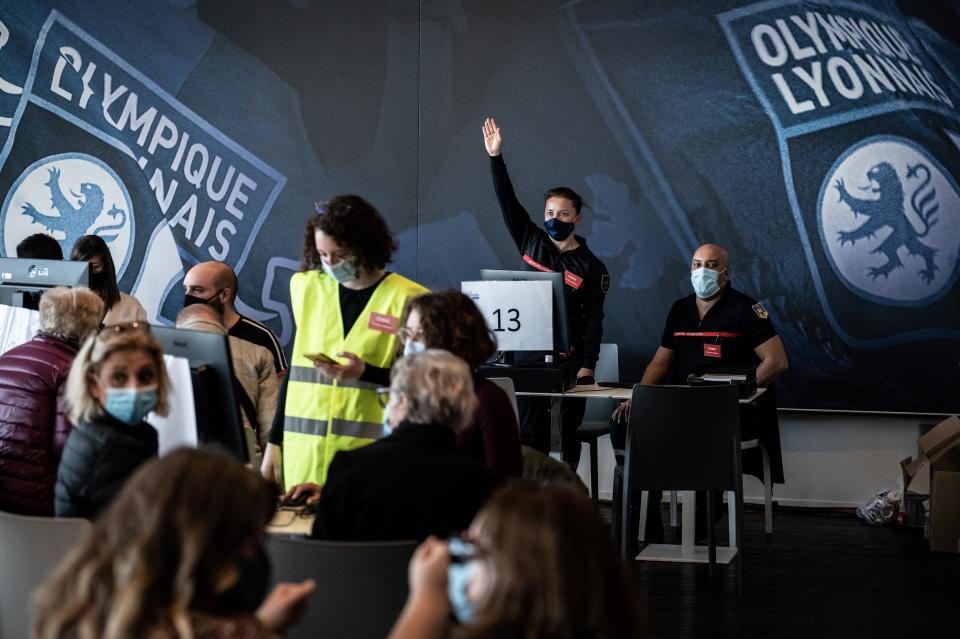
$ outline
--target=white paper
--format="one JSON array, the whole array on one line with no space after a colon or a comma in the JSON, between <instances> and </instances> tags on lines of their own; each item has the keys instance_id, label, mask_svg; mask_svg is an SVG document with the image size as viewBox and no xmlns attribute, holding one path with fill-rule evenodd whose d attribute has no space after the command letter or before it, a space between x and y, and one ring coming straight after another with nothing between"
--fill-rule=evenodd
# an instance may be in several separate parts
<instances>
[{"instance_id":1,"label":"white paper","mask_svg":"<svg viewBox=\"0 0 960 639\"><path fill-rule=\"evenodd\" d=\"M39 311L4 305L0 305L0 353L3 353L32 339L39 329Z\"/></svg>"},{"instance_id":2,"label":"white paper","mask_svg":"<svg viewBox=\"0 0 960 639\"><path fill-rule=\"evenodd\" d=\"M460 283L462 292L472 299L480 310L497 339L499 351L553 351L553 313L552 284L547 281L472 281Z\"/></svg>"},{"instance_id":3,"label":"white paper","mask_svg":"<svg viewBox=\"0 0 960 639\"><path fill-rule=\"evenodd\" d=\"M146 420L158 431L159 454L161 456L179 447L197 447L198 440L195 407L189 361L185 358L164 355L164 362L171 385L168 397L169 412L166 417L151 413Z\"/></svg>"}]
</instances>

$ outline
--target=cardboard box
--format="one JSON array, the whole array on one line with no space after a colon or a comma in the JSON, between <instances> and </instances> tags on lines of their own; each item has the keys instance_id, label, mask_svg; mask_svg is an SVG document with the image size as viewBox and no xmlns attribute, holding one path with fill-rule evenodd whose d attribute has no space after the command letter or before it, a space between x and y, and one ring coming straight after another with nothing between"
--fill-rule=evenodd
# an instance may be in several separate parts
<instances>
[{"instance_id":1,"label":"cardboard box","mask_svg":"<svg viewBox=\"0 0 960 639\"><path fill-rule=\"evenodd\" d=\"M960 553L960 418L953 416L943 421L919 439L919 446L922 454L915 460L906 459L901 462L905 489L909 488L911 480L919 474L929 465L930 481L929 542L932 551Z\"/></svg>"}]
</instances>

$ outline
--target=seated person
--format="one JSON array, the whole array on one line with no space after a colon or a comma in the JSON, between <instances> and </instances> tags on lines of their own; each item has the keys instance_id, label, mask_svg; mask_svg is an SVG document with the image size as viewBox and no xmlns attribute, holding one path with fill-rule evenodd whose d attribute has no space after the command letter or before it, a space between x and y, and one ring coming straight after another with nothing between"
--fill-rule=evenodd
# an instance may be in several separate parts
<instances>
[{"instance_id":1,"label":"seated person","mask_svg":"<svg viewBox=\"0 0 960 639\"><path fill-rule=\"evenodd\" d=\"M404 354L435 348L446 350L466 361L473 371L496 351L496 340L476 305L463 293L453 290L421 294L410 301L401 320L400 336L404 343ZM471 422L457 433L457 444L496 475L506 477L520 477L522 468L519 429L516 416L509 397L499 386L473 373L473 380L477 403Z\"/></svg>"},{"instance_id":2,"label":"seated person","mask_svg":"<svg viewBox=\"0 0 960 639\"><path fill-rule=\"evenodd\" d=\"M275 371L274 355L264 347L249 341L228 335L229 346L235 378L240 387L236 393L243 392L238 398L244 427L253 431L257 445L257 460L262 457L276 410L280 383ZM218 310L208 304L194 304L183 308L176 318L176 328L196 330L227 335L227 331L222 323L222 315Z\"/></svg>"},{"instance_id":3,"label":"seated person","mask_svg":"<svg viewBox=\"0 0 960 639\"><path fill-rule=\"evenodd\" d=\"M85 537L36 593L37 612L32 636L41 639L98 639L102 637L192 637L196 639L275 639L300 615L315 584L311 579L300 584L280 583L264 600L269 582L269 559L262 545L266 526L274 512L275 500L273 487L234 459L213 450L183 448L142 465Z\"/></svg>"},{"instance_id":4,"label":"seated person","mask_svg":"<svg viewBox=\"0 0 960 639\"><path fill-rule=\"evenodd\" d=\"M63 256L62 249L59 242L50 235L43 233L36 233L27 237L17 244L16 249L16 258L23 258L58 260L63 260Z\"/></svg>"},{"instance_id":5,"label":"seated person","mask_svg":"<svg viewBox=\"0 0 960 639\"><path fill-rule=\"evenodd\" d=\"M464 361L445 351L429 350L399 359L392 370L392 381L385 409L385 429L391 433L384 438L358 449L338 452L333 459L325 485L301 484L288 491L288 497L295 499L304 494L320 501L312 536L332 540L389 540L422 539L431 534L444 535L465 529L498 483L485 467L456 445L456 432L469 422L474 412L475 398L471 372Z\"/></svg>"},{"instance_id":6,"label":"seated person","mask_svg":"<svg viewBox=\"0 0 960 639\"><path fill-rule=\"evenodd\" d=\"M71 427L63 397L68 373L81 342L98 327L103 307L101 299L88 289L57 287L44 293L40 299L39 312L40 329L34 338L0 355L0 510L23 515L54 516L54 491L59 461Z\"/></svg>"},{"instance_id":7,"label":"seated person","mask_svg":"<svg viewBox=\"0 0 960 639\"><path fill-rule=\"evenodd\" d=\"M541 486L530 482L515 482L496 493L469 526L468 543L456 538L447 542L430 537L415 551L409 569L410 593L407 603L392 631L389 639L439 639L443 637L560 637L602 639L637 637L639 632L635 611L638 607L625 566L612 545L607 528L589 498L568 485Z\"/></svg>"},{"instance_id":8,"label":"seated person","mask_svg":"<svg viewBox=\"0 0 960 639\"><path fill-rule=\"evenodd\" d=\"M164 366L162 348L150 332L149 325L136 322L106 327L88 338L75 358L68 377L66 395L70 420L76 425L68 436L58 470L55 494L55 514L59 517L93 517L109 504L131 474L142 464L158 454L158 433L145 419L149 412L166 415L169 383Z\"/></svg>"},{"instance_id":9,"label":"seated person","mask_svg":"<svg viewBox=\"0 0 960 639\"><path fill-rule=\"evenodd\" d=\"M104 300L105 309L101 324L112 325L134 322L146 322L147 313L137 298L119 290L115 266L109 247L101 237L94 235L86 235L78 238L71 250L70 259L77 261L87 261L90 266L90 288Z\"/></svg>"},{"instance_id":10,"label":"seated person","mask_svg":"<svg viewBox=\"0 0 960 639\"><path fill-rule=\"evenodd\" d=\"M659 347L643 374L640 384L686 384L688 375L696 368L709 365L738 364L755 365L758 387L768 387L788 366L785 350L763 306L732 287L729 257L726 250L716 244L705 244L694 252L691 262L691 282L695 293L675 301L669 312ZM611 420L611 442L617 455L617 464L622 466L630 401L617 406ZM658 508L648 508L645 539L649 542L661 542L663 537L662 518ZM697 522L697 539L706 535L705 501L698 493ZM650 504L659 504L662 494L658 491L650 491ZM715 511L720 516L722 512L719 506Z\"/></svg>"}]
</instances>

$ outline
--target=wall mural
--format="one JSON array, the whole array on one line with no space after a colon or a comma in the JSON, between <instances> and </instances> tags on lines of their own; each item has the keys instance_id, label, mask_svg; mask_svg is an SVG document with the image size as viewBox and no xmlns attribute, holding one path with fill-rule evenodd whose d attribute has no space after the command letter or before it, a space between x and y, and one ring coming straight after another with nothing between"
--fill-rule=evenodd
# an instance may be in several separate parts
<instances>
[{"instance_id":1,"label":"wall mural","mask_svg":"<svg viewBox=\"0 0 960 639\"><path fill-rule=\"evenodd\" d=\"M304 223L316 200L354 191L381 208L402 245L392 268L432 287L455 286L487 267L522 267L500 218L479 133L483 117L495 116L505 133L504 155L521 200L538 220L543 190L564 183L581 193L589 205L579 232L612 273L604 340L620 343L622 378L636 380L657 345L669 303L689 292L688 259L696 245L715 240L731 250L734 284L768 308L790 355L791 369L778 384L782 407L922 412L960 411L960 106L960 57L956 44L889 2L546 2L390 0L137 2L23 0L0 8L0 251L10 256L18 241L33 232L51 232L68 252L76 236L96 232L109 243L123 288L136 295L156 321L169 321L181 307L183 272L199 260L223 259L241 274L240 308L291 341L292 331L286 285L299 257Z\"/></svg>"}]
</instances>

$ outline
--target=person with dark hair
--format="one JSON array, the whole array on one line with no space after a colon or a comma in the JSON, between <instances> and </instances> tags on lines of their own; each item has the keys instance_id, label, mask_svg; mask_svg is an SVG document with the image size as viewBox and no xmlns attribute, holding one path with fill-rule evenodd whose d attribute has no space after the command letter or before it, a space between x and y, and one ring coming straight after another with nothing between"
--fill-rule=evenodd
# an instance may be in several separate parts
<instances>
[{"instance_id":1,"label":"person with dark hair","mask_svg":"<svg viewBox=\"0 0 960 639\"><path fill-rule=\"evenodd\" d=\"M62 249L59 242L50 235L43 233L36 233L27 237L17 244L16 249L16 258L63 260L63 256Z\"/></svg>"},{"instance_id":2,"label":"person with dark hair","mask_svg":"<svg viewBox=\"0 0 960 639\"><path fill-rule=\"evenodd\" d=\"M483 126L484 145L489 156L495 191L506 226L520 253L526 269L564 273L564 290L570 336L570 352L561 355L561 360L575 370L578 384L592 384L603 331L604 303L609 284L609 276L606 267L587 247L584 238L574 234L576 225L581 223L583 202L581 197L569 187L558 187L548 190L544 196L544 223L542 228L533 221L516 196L502 154L502 134L494 119L486 119ZM548 452L550 441L549 402L543 398L523 398L519 403L522 434L525 443L543 452ZM576 435L585 411L585 400L564 399L561 405L561 436L564 460L575 469L580 459L581 444ZM543 355L532 355L543 362Z\"/></svg>"},{"instance_id":3,"label":"person with dark hair","mask_svg":"<svg viewBox=\"0 0 960 639\"><path fill-rule=\"evenodd\" d=\"M66 440L72 427L67 415L64 392L71 365L83 340L98 327L102 315L103 301L87 288L56 287L44 293L39 302L40 329L34 338L0 355L0 510L24 515L49 516L54 515L54 491L58 466Z\"/></svg>"},{"instance_id":4,"label":"person with dark hair","mask_svg":"<svg viewBox=\"0 0 960 639\"><path fill-rule=\"evenodd\" d=\"M104 316L101 321L103 325L114 325L132 322L146 322L147 312L135 297L119 290L115 266L109 247L101 237L94 235L86 235L78 238L71 250L70 259L76 261L87 261L90 266L90 288L99 295L104 302Z\"/></svg>"},{"instance_id":5,"label":"person with dark hair","mask_svg":"<svg viewBox=\"0 0 960 639\"><path fill-rule=\"evenodd\" d=\"M496 493L475 517L465 538L445 541L430 537L417 549L409 565L410 595L388 639L457 639L498 637L514 639L618 639L638 636L639 626L635 611L637 607L629 576L592 501L574 488L563 484L540 485L529 481L512 482Z\"/></svg>"},{"instance_id":6,"label":"person with dark hair","mask_svg":"<svg viewBox=\"0 0 960 639\"><path fill-rule=\"evenodd\" d=\"M276 373L281 378L287 370L287 361L280 341L270 328L238 312L235 305L238 293L239 282L236 274L231 266L221 261L208 261L197 264L188 271L184 278L184 307L197 304L207 304L222 314L222 323L228 335L265 348L272 354Z\"/></svg>"},{"instance_id":7,"label":"person with dark hair","mask_svg":"<svg viewBox=\"0 0 960 639\"><path fill-rule=\"evenodd\" d=\"M376 395L377 388L388 384L390 367L395 358L400 317L408 299L426 291L425 287L386 269L397 246L382 216L372 205L356 195L342 195L316 205L316 213L307 222L299 271L290 280L291 307L296 327L290 371L285 380L261 470L266 476L291 485L307 482L324 484L327 470L337 451L358 448L381 438L383 412Z\"/></svg>"},{"instance_id":8,"label":"person with dark hair","mask_svg":"<svg viewBox=\"0 0 960 639\"><path fill-rule=\"evenodd\" d=\"M279 583L267 597L271 568L263 543L266 526L275 512L276 497L272 486L233 458L214 450L181 448L143 465L79 543L35 594L36 614L31 637L38 639L110 639L144 637L179 639L275 639L297 621L316 582Z\"/></svg>"},{"instance_id":9,"label":"person with dark hair","mask_svg":"<svg viewBox=\"0 0 960 639\"><path fill-rule=\"evenodd\" d=\"M457 433L458 444L474 458L485 464L490 471L499 476L520 477L522 470L521 450L517 420L509 397L500 387L475 373L476 367L489 359L496 350L496 340L477 307L470 298L457 290L426 293L412 299L403 313L399 334L404 346L404 354L414 353L429 348L444 349L465 360L472 370L477 404L471 422Z\"/></svg>"}]
</instances>

